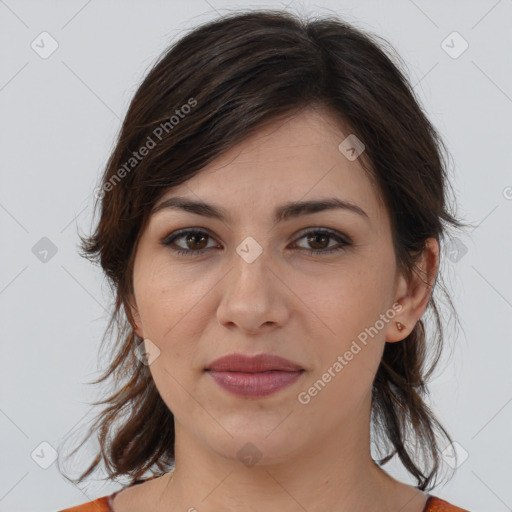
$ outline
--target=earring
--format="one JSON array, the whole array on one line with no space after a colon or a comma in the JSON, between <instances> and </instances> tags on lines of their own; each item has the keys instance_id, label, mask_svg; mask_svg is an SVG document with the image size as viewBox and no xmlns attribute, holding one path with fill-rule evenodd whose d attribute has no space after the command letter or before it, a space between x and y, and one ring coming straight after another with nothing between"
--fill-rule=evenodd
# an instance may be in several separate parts
<instances>
[{"instance_id":1,"label":"earring","mask_svg":"<svg viewBox=\"0 0 512 512\"><path fill-rule=\"evenodd\" d=\"M396 325L399 332L402 332L405 328L405 326L399 322L396 322Z\"/></svg>"}]
</instances>

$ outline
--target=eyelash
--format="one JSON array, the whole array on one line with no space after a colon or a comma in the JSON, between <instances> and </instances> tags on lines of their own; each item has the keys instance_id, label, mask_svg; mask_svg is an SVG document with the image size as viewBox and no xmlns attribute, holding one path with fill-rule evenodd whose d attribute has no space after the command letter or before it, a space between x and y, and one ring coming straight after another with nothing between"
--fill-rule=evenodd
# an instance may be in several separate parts
<instances>
[{"instance_id":1,"label":"eyelash","mask_svg":"<svg viewBox=\"0 0 512 512\"><path fill-rule=\"evenodd\" d=\"M332 249L301 249L310 255L329 254L335 253L345 249L345 247L353 245L348 237L342 236L336 232L324 229L312 229L303 233L301 236L294 241L297 242L308 235L315 234L324 235L334 239L343 246ZM205 235L212 238L208 232L197 229L186 229L172 233L164 238L161 242L164 246L168 247L176 254L192 257L200 255L211 248L204 248L199 250L183 249L178 249L171 247L175 240L182 238L189 234L196 235Z\"/></svg>"}]
</instances>

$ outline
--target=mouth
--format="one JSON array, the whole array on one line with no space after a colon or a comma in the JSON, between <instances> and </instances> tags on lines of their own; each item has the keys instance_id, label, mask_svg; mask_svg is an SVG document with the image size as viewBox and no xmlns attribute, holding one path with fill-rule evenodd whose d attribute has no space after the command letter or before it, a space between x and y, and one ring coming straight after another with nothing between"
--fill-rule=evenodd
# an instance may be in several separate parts
<instances>
[{"instance_id":1,"label":"mouth","mask_svg":"<svg viewBox=\"0 0 512 512\"><path fill-rule=\"evenodd\" d=\"M295 383L305 371L300 365L284 358L270 354L263 354L255 356L247 356L243 354L233 354L217 359L208 365L205 370L222 389L239 397L252 398L267 396Z\"/></svg>"}]
</instances>

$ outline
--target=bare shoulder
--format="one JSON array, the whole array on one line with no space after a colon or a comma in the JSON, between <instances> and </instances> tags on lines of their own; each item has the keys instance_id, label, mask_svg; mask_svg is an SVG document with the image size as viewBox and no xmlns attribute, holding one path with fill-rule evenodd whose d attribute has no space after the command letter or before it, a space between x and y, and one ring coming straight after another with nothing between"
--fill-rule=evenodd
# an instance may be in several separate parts
<instances>
[{"instance_id":1,"label":"bare shoulder","mask_svg":"<svg viewBox=\"0 0 512 512\"><path fill-rule=\"evenodd\" d=\"M164 476L160 476L128 487L116 494L111 503L111 512L136 512L148 508L148 504L155 503L163 490Z\"/></svg>"},{"instance_id":2,"label":"bare shoulder","mask_svg":"<svg viewBox=\"0 0 512 512\"><path fill-rule=\"evenodd\" d=\"M427 508L427 503L429 499L429 495L410 485L402 483L398 483L395 490L396 501L395 505L400 512L426 512Z\"/></svg>"},{"instance_id":3,"label":"bare shoulder","mask_svg":"<svg viewBox=\"0 0 512 512\"><path fill-rule=\"evenodd\" d=\"M397 504L399 512L469 512L450 503L434 495L427 494L409 485L401 483L396 490L398 499Z\"/></svg>"}]
</instances>

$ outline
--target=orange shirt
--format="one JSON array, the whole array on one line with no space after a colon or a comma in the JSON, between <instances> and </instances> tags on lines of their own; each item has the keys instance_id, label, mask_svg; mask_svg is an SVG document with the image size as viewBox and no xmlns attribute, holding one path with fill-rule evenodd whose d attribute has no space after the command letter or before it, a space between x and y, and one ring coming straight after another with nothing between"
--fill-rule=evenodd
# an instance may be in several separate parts
<instances>
[{"instance_id":1,"label":"orange shirt","mask_svg":"<svg viewBox=\"0 0 512 512\"><path fill-rule=\"evenodd\" d=\"M57 512L113 512L110 504L116 494L120 492L122 489L108 496L101 497L93 501L59 511ZM460 508L442 499L432 495L428 495L429 497L423 512L470 512L465 509Z\"/></svg>"}]
</instances>

